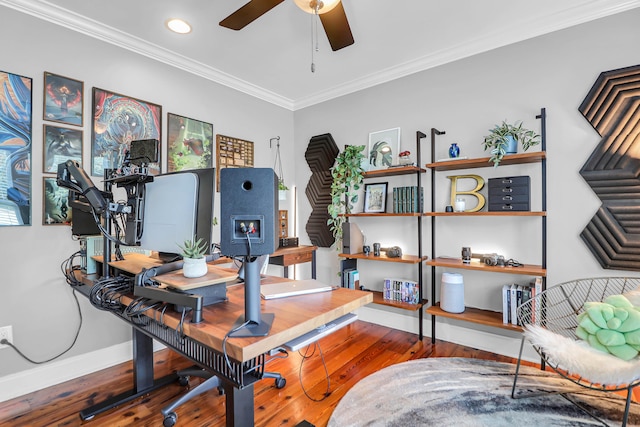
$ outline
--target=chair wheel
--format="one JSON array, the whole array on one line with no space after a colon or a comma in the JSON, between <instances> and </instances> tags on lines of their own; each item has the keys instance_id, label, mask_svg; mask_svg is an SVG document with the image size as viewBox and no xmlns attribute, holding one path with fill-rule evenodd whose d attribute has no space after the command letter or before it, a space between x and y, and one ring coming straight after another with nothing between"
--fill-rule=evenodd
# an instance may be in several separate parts
<instances>
[{"instance_id":1,"label":"chair wheel","mask_svg":"<svg viewBox=\"0 0 640 427\"><path fill-rule=\"evenodd\" d=\"M225 394L225 391L223 386L219 386L217 387L219 395L221 396Z\"/></svg>"},{"instance_id":2,"label":"chair wheel","mask_svg":"<svg viewBox=\"0 0 640 427\"><path fill-rule=\"evenodd\" d=\"M163 421L163 426L166 427L172 427L176 424L177 418L177 414L173 412L170 412L170 413L166 415Z\"/></svg>"},{"instance_id":3,"label":"chair wheel","mask_svg":"<svg viewBox=\"0 0 640 427\"><path fill-rule=\"evenodd\" d=\"M183 386L187 386L189 383L189 376L180 376L178 379L178 381L179 385Z\"/></svg>"},{"instance_id":4,"label":"chair wheel","mask_svg":"<svg viewBox=\"0 0 640 427\"><path fill-rule=\"evenodd\" d=\"M285 387L286 383L286 379L282 377L275 379L275 385L277 389L281 389Z\"/></svg>"}]
</instances>

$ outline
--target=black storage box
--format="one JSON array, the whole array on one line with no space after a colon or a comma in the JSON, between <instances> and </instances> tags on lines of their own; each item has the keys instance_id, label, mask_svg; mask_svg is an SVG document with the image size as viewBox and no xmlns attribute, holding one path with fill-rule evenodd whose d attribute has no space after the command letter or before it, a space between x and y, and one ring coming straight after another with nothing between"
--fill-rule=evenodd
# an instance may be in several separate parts
<instances>
[{"instance_id":1,"label":"black storage box","mask_svg":"<svg viewBox=\"0 0 640 427\"><path fill-rule=\"evenodd\" d=\"M488 211L530 211L530 176L518 176L516 177L490 178L488 181Z\"/></svg>"}]
</instances>

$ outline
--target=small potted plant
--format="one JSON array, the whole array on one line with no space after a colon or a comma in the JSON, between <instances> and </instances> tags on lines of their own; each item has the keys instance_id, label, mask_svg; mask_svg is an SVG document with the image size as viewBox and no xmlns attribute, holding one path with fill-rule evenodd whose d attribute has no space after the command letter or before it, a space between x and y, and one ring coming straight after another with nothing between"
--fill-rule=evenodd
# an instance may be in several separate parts
<instances>
[{"instance_id":1,"label":"small potted plant","mask_svg":"<svg viewBox=\"0 0 640 427\"><path fill-rule=\"evenodd\" d=\"M280 200L286 200L286 191L290 190L289 189L285 184L283 179L278 179L279 201Z\"/></svg>"},{"instance_id":2,"label":"small potted plant","mask_svg":"<svg viewBox=\"0 0 640 427\"><path fill-rule=\"evenodd\" d=\"M200 238L196 239L194 235L194 238L190 240L186 240L183 245L178 245L182 251L183 261L183 275L188 278L195 278L207 275L208 269L204 255L206 251L206 243Z\"/></svg>"},{"instance_id":3,"label":"small potted plant","mask_svg":"<svg viewBox=\"0 0 640 427\"><path fill-rule=\"evenodd\" d=\"M514 124L510 124L505 121L500 125L496 125L484 139L483 146L485 151L490 149L490 155L489 162L493 163L495 168L499 165L505 154L510 154L517 153L517 145L519 141L522 144L523 150L526 151L531 147L540 143L540 136L533 131L523 128L522 120Z\"/></svg>"}]
</instances>

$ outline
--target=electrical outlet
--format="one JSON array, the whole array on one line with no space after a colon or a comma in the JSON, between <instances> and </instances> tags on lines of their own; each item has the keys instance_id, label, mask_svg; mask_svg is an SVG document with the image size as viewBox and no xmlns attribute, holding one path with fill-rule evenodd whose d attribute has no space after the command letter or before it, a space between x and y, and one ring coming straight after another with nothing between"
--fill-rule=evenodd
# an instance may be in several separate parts
<instances>
[{"instance_id":1,"label":"electrical outlet","mask_svg":"<svg viewBox=\"0 0 640 427\"><path fill-rule=\"evenodd\" d=\"M0 327L0 341L4 340L5 338L8 342L13 343L12 328L12 326L3 326L5 327ZM9 347L6 345L0 345L0 349L7 347Z\"/></svg>"}]
</instances>

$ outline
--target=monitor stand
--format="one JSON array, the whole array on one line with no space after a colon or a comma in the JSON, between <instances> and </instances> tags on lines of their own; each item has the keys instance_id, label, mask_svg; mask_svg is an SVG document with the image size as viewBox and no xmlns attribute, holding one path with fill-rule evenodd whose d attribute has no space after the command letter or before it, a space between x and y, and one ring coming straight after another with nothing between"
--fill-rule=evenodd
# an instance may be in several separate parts
<instances>
[{"instance_id":1,"label":"monitor stand","mask_svg":"<svg viewBox=\"0 0 640 427\"><path fill-rule=\"evenodd\" d=\"M254 337L267 336L271 328L274 318L274 313L261 313L260 274L260 266L256 257L245 256L243 264L244 268L245 304L245 314L237 320L232 333L229 334L230 337ZM248 323L241 327L244 323Z\"/></svg>"}]
</instances>

